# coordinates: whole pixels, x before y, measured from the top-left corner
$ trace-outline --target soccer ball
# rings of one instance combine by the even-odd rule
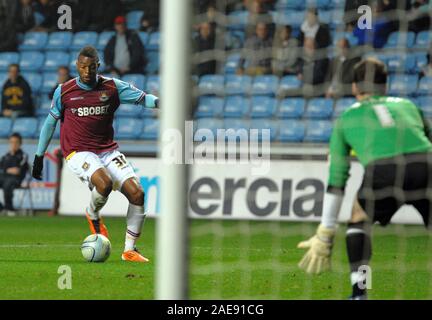
[[[108,238],[100,234],[92,234],[85,238],[81,246],[81,251],[83,256],[86,261],[91,262],[103,262],[107,260],[110,255],[111,249],[111,244]]]

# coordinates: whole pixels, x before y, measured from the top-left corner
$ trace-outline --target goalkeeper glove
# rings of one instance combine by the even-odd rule
[[[42,179],[43,162],[44,156],[41,156],[35,155],[34,162],[33,161],[32,175],[35,179],[39,180],[43,180]]]
[[[331,268],[331,263],[330,259],[332,250],[334,235],[335,237],[335,229],[331,229],[327,228],[320,224],[315,235],[308,240],[300,242],[297,247],[301,249],[308,249],[299,264],[299,267],[304,270],[308,273],[313,273],[318,274]]]

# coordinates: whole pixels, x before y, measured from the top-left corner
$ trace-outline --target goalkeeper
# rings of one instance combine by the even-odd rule
[[[350,165],[349,158],[351,150],[355,152],[365,171],[362,184],[358,192],[358,202],[354,204],[346,235],[347,252],[351,271],[352,299],[366,299],[367,295],[364,283],[365,274],[359,271],[359,267],[369,264],[372,252],[370,225],[377,221],[383,226],[387,225],[398,208],[404,204],[413,205],[421,215],[426,227],[431,227],[432,173],[432,144],[429,139],[429,129],[420,110],[413,103],[406,99],[385,96],[387,79],[385,65],[376,59],[368,58],[358,63],[354,68],[354,81],[351,88],[357,100],[335,123],[330,142],[330,162],[328,186],[324,199],[322,219],[315,236],[308,240],[299,243],[298,247],[308,250],[298,265],[308,273],[318,273],[330,269],[330,260],[337,219],[342,203],[345,185],[348,178]]]

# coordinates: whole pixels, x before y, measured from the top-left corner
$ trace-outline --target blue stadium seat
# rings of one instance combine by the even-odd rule
[[[88,45],[95,46],[96,46],[98,38],[98,34],[96,32],[90,31],[81,31],[76,33],[75,32],[73,39],[70,49],[71,51],[76,50],[74,51],[79,50],[83,47]]]
[[[248,22],[248,19],[249,15],[248,11],[244,10],[245,11],[234,11],[230,13],[229,14],[227,18],[228,18],[228,28],[231,30],[244,30]]]
[[[318,11],[319,21],[322,23],[328,24],[328,25],[332,24],[332,19],[333,11],[324,9],[318,9]]]
[[[60,31],[56,32],[52,32],[49,36],[47,44],[45,48],[45,50],[59,50],[64,51],[68,50],[70,45],[71,45],[73,37],[73,33],[68,31]]]
[[[154,74],[158,73],[160,65],[160,59],[159,52],[157,51],[149,51],[151,52],[147,52],[146,57],[147,55],[147,64],[145,68],[145,72],[148,74]]]
[[[1,52],[0,55],[0,71],[7,71],[10,64],[15,64],[19,63],[20,56],[19,53],[15,52]]]
[[[328,142],[330,138],[332,130],[332,123],[331,121],[323,120],[311,120],[306,123],[306,134],[304,140],[304,141],[311,142]]]
[[[6,138],[10,135],[12,126],[12,121],[10,118],[0,117],[0,138]]]
[[[141,31],[138,33],[142,43],[144,47],[147,47],[147,45],[149,38],[149,34],[147,32]]]
[[[393,54],[387,56],[386,61],[387,66],[389,72],[393,73],[397,72],[402,73],[411,73],[415,72],[416,68],[416,59],[415,55],[411,54]]]
[[[146,88],[146,92],[151,93],[157,95],[159,95],[160,89],[160,77],[157,75],[152,75],[147,77]]]
[[[431,94],[432,90],[432,77],[422,77],[419,82],[418,87],[418,92],[417,90],[418,95],[426,95]]]
[[[228,74],[225,78],[225,94],[228,95],[246,95],[250,94],[252,83],[252,79],[250,76],[244,75],[240,75]]]
[[[142,129],[142,119],[136,118],[118,118],[116,124],[115,133],[115,137],[118,139],[136,139],[140,136]]]
[[[277,0],[275,7],[278,11],[283,11],[291,9],[292,10],[303,10],[305,7],[305,1],[303,0]]]
[[[224,116],[224,117],[229,118],[239,118],[244,117],[249,114],[250,106],[250,100],[241,96],[230,96],[225,99]]]
[[[429,49],[432,41],[432,35],[430,31],[422,31],[418,33],[416,38],[415,47],[417,49]]]
[[[139,118],[141,114],[142,110],[142,107],[138,105],[132,104],[121,104],[117,110],[116,109],[115,116],[118,117],[126,117]]]
[[[269,97],[265,96],[256,96],[251,98],[251,107],[250,116],[253,118],[271,118],[274,114],[277,108],[277,100],[274,98]]]
[[[38,71],[42,68],[44,61],[45,57],[44,54],[38,51],[25,51],[27,52],[22,52],[20,56],[20,61],[19,63],[21,71]]]
[[[387,48],[412,48],[414,44],[415,38],[415,33],[413,32],[407,32],[393,31],[389,36],[387,42],[384,47]]]
[[[356,102],[356,99],[354,98],[341,98],[337,100],[335,104],[334,114],[333,115],[334,117],[338,117],[346,110]]]
[[[43,67],[43,71],[55,71],[61,66],[68,66],[70,59],[69,55],[67,52],[59,51],[47,51],[45,55],[45,59]]]
[[[275,95],[277,91],[279,84],[279,79],[277,76],[273,75],[263,75],[259,76],[255,76],[252,86],[252,94],[255,95]]]
[[[406,75],[398,74],[396,75],[390,76],[389,83],[389,95],[407,96],[416,95],[417,93],[417,84],[418,80],[417,75]]]
[[[107,44],[113,35],[115,35],[115,32],[113,31],[104,31],[100,33],[99,33],[96,47],[99,51],[103,51],[105,48]]]
[[[20,51],[26,51],[43,50],[45,47],[47,43],[48,39],[48,33],[44,32],[27,32],[24,36],[23,42],[18,47]]]
[[[151,50],[159,50],[160,42],[160,32],[152,32],[149,37],[149,39],[147,43],[146,49]]]
[[[288,95],[291,93],[298,93],[302,86],[302,82],[294,75],[287,75],[282,78],[279,85],[278,92],[277,90],[278,95]]]
[[[236,73],[237,69],[239,68],[240,58],[240,54],[236,53],[228,55],[228,56],[225,62],[224,69],[224,73],[227,74],[232,74]]]
[[[423,112],[424,116],[428,118],[432,118],[432,96],[422,96],[417,99],[418,101],[418,106]]]
[[[212,117],[218,117],[222,115],[223,111],[224,103],[224,99],[219,97],[209,96],[203,96],[199,98],[199,103],[196,111],[195,112],[195,118]]]
[[[217,131],[218,129],[222,129],[224,128],[224,124],[221,120],[212,118],[200,118],[202,119],[195,120],[194,123],[194,141],[199,142],[203,141],[206,139],[204,137],[208,135],[208,132],[204,131],[198,131],[201,129],[207,129],[211,131],[215,139],[217,136]]]
[[[224,76],[222,75],[205,75],[200,78],[198,86],[200,96],[201,95],[222,95],[224,92]]]
[[[322,98],[316,98],[309,100],[305,114],[305,118],[306,117],[310,119],[327,119],[331,118],[333,111],[333,101],[332,99]]]
[[[38,122],[36,118],[31,117],[27,117],[25,118],[19,118],[15,119],[15,120],[12,127],[12,132],[17,132],[21,134],[23,138],[33,138],[37,136],[37,134]]]
[[[133,85],[137,88],[141,90],[145,90],[145,76],[141,74],[127,74],[122,77],[122,80],[129,83]]]
[[[7,80],[8,76],[6,72],[0,72],[0,87],[2,88],[5,81]],[[1,100],[1,96],[0,94],[0,98]]]
[[[58,78],[57,73],[53,72],[44,72],[42,78],[42,85],[41,90],[40,88],[41,93],[50,93],[57,84],[57,80]]]
[[[425,68],[427,66],[428,62],[427,56],[425,52],[417,52],[412,54],[415,56],[415,72],[419,72]]]
[[[149,118],[151,119],[144,119],[143,124],[143,130],[140,136],[140,139],[149,140],[155,140],[158,138],[160,122],[158,119],[153,119]]]
[[[343,19],[344,17],[344,10],[339,8],[338,8],[331,10],[331,17],[332,17],[330,25],[336,26],[340,25],[345,22],[344,21]],[[358,39],[351,33],[351,34],[358,42]],[[353,43],[352,45],[354,45]]]
[[[280,121],[279,122],[279,131],[278,140],[284,142],[299,142],[303,141],[305,134],[305,125],[302,121],[298,120],[282,120]]]
[[[304,19],[305,16],[304,11],[290,10],[286,10],[288,11],[279,11],[275,16],[274,20],[275,24],[282,25],[290,25],[294,28],[298,28],[303,23]]]
[[[232,30],[230,31],[225,33],[224,41],[226,50],[230,50],[241,49],[243,46],[245,39],[245,35],[244,31],[238,30]]]
[[[319,9],[326,9],[331,7],[331,0],[306,0],[306,7],[315,7]]]
[[[37,94],[40,90],[42,86],[42,78],[41,74],[34,72],[22,72],[22,75],[26,80],[30,86],[32,91],[32,94]]]
[[[48,95],[44,94],[45,95],[42,95],[38,106],[35,111],[37,116],[39,117],[44,116],[45,118],[48,114],[51,107],[52,100],[50,99],[49,99]]]
[[[277,121],[269,119],[253,119],[250,123],[250,140],[253,141],[262,141],[263,139],[263,134],[262,130],[268,129],[270,130],[269,135],[270,141],[274,141],[275,140],[278,133],[278,127],[279,123]],[[258,133],[254,130],[252,129],[258,129]]]
[[[350,1],[348,0],[332,0],[331,6],[332,4],[333,8],[342,9],[342,11],[345,5],[346,1]]]
[[[134,10],[136,11],[131,11],[127,13],[126,18],[127,24],[127,28],[132,30],[136,30],[140,28],[140,22],[144,12],[142,11]]]
[[[225,130],[225,141],[231,142],[235,141],[240,142],[238,141],[242,141],[246,142],[249,141],[249,137],[250,131],[249,133],[250,125],[250,120],[244,119],[224,119],[223,126]]]
[[[279,110],[278,108],[277,117],[280,118],[300,118],[303,116],[305,107],[305,99],[301,98],[287,98],[280,101]]]

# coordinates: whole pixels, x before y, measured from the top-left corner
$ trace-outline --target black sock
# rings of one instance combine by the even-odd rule
[[[350,264],[352,289],[353,291],[352,296],[354,297],[366,294],[366,289],[363,281],[355,280],[352,278],[357,275],[361,276],[362,275],[359,271],[360,266],[368,265],[372,254],[371,243],[369,233],[370,226],[364,222],[360,222],[358,223],[349,223],[346,236],[346,243],[347,247],[348,259]]]

